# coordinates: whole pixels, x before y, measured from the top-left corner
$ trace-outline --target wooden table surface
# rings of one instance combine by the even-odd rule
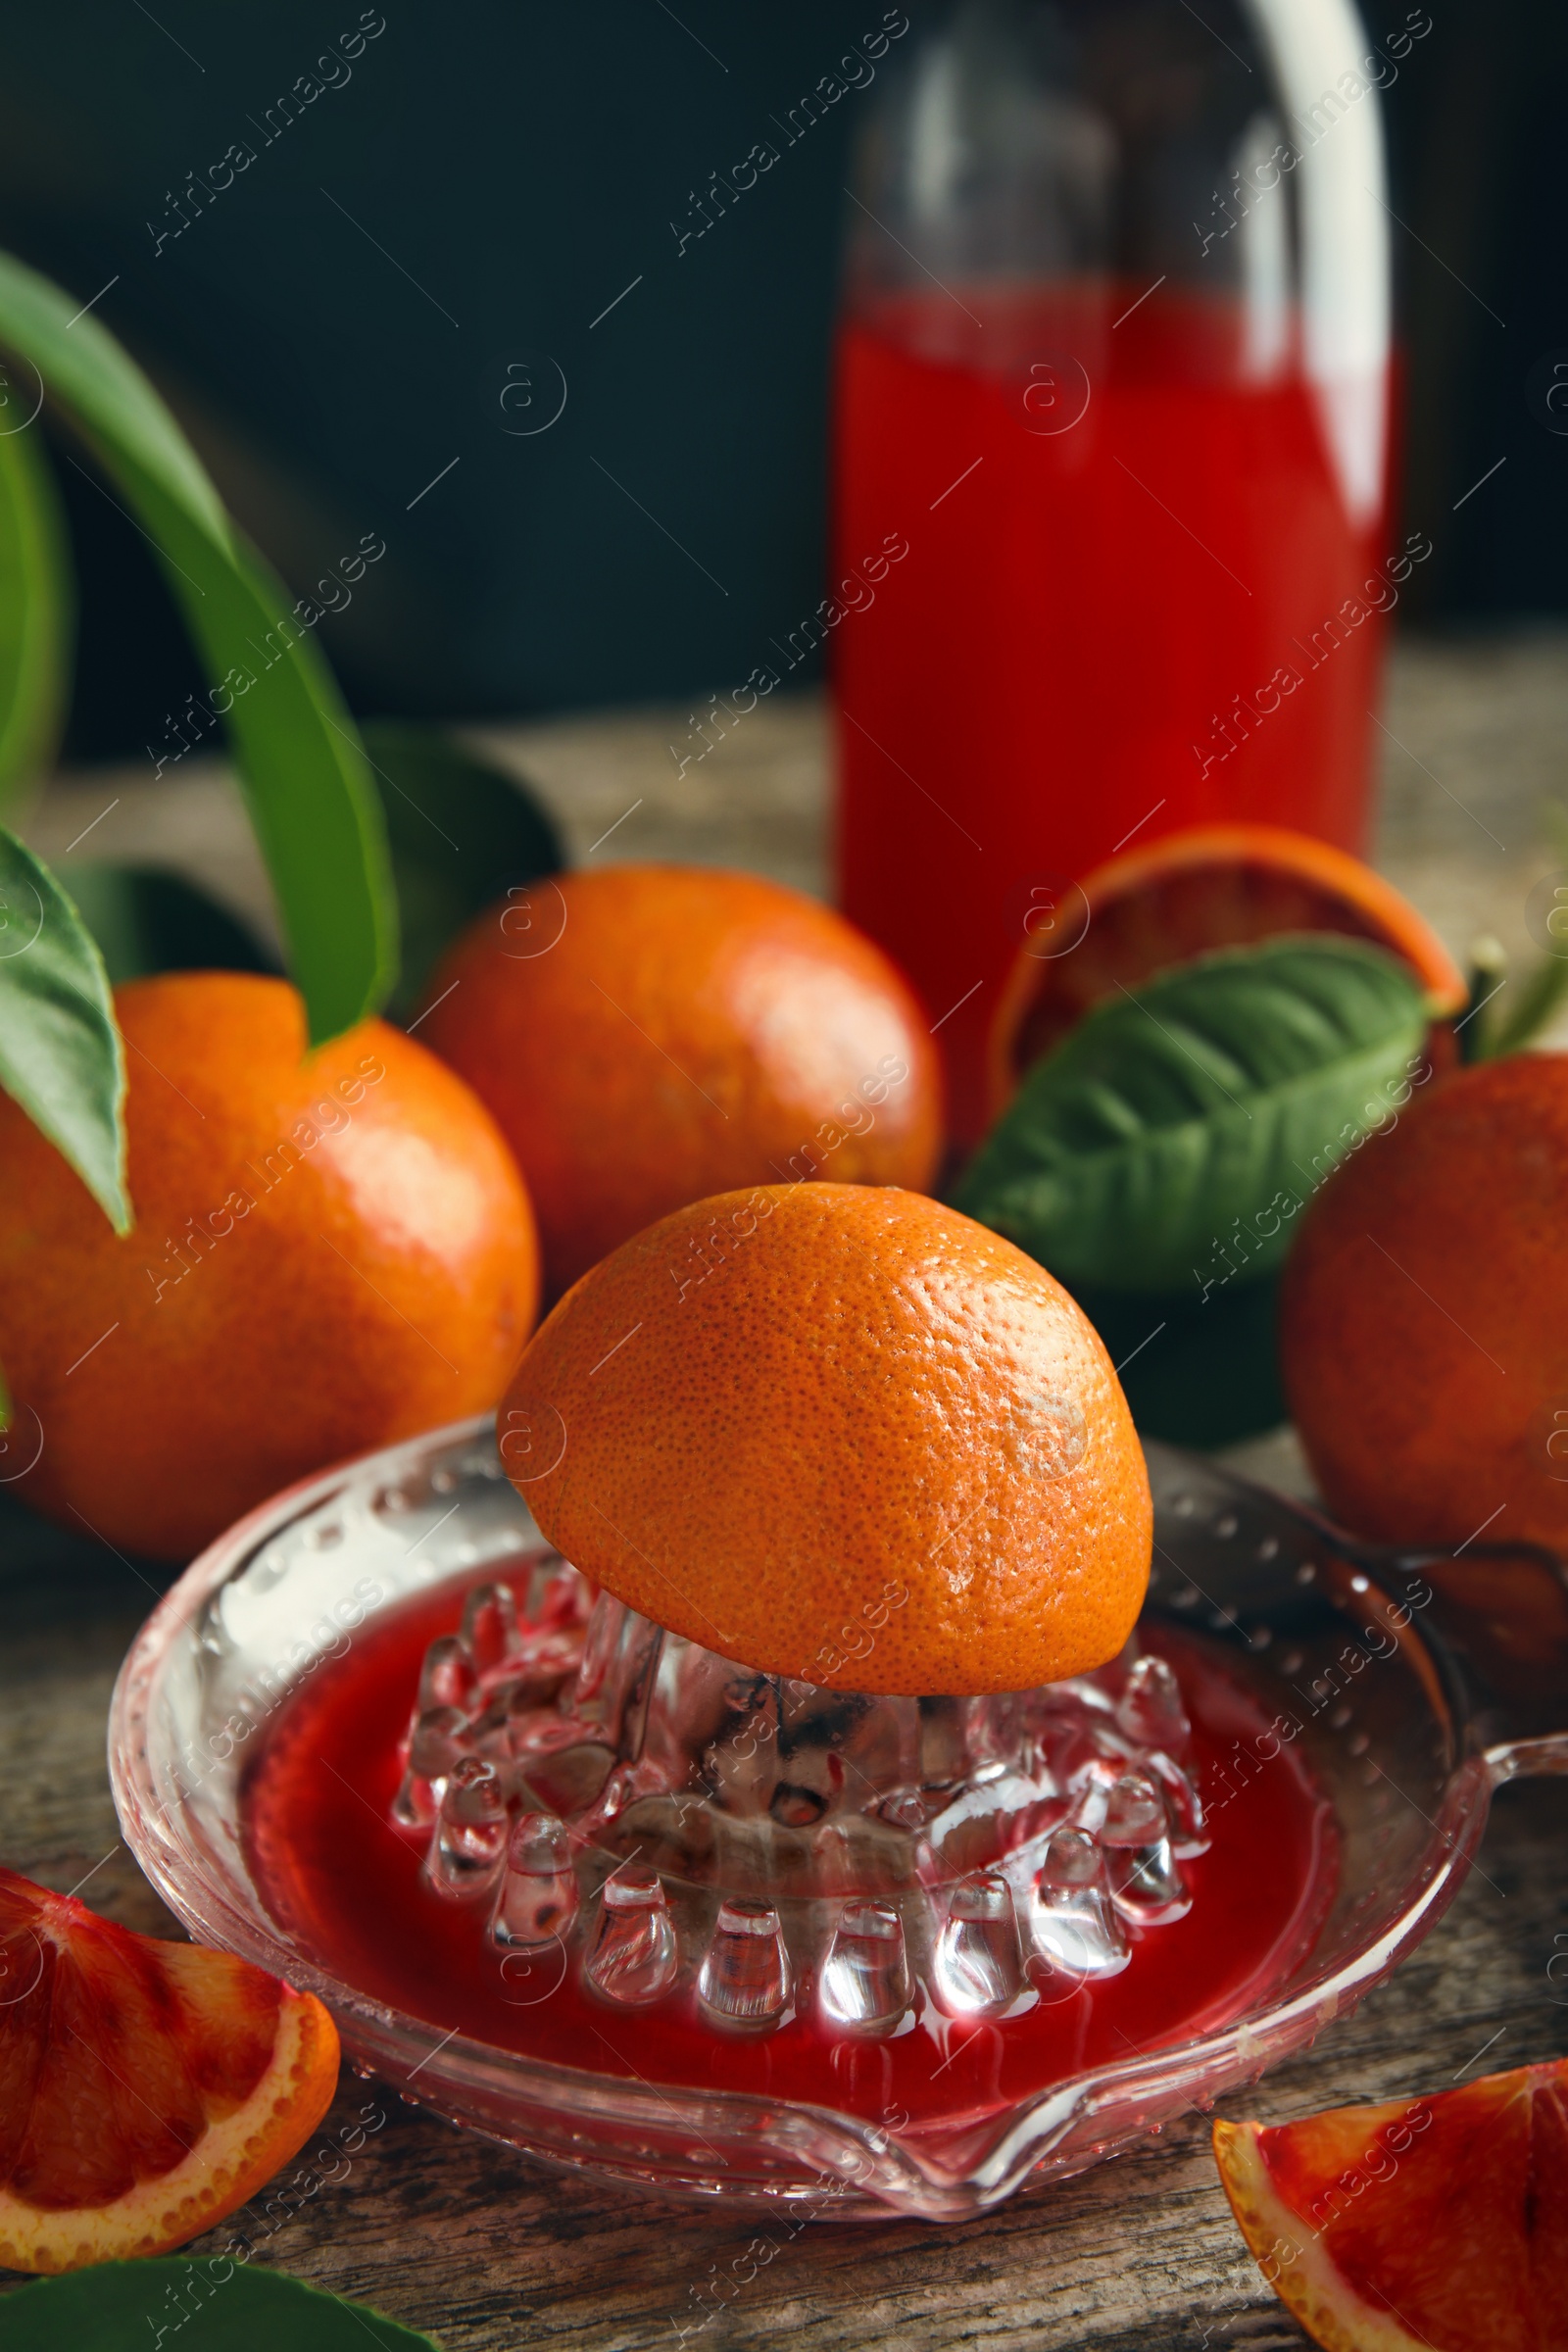
[[[371,2132],[346,2177],[299,2194],[280,2223],[249,2219],[258,2258],[428,2329],[452,2352],[627,2352],[696,2340],[712,2349],[792,2339],[812,2352],[894,2341],[916,2352],[972,2343],[999,2352],[1197,2352],[1200,2346],[1296,2346],[1305,2341],[1261,2281],[1230,2218],[1199,2119],[1174,2125],[1135,2154],[957,2228],[898,2223],[808,2227],[745,2285],[732,2268],[757,2228],[553,2175],[346,2075],[334,2120],[368,2109]],[[1459,951],[1481,929],[1523,951],[1529,888],[1562,858],[1548,849],[1540,804],[1562,788],[1561,746],[1568,737],[1568,643],[1547,635],[1402,652],[1388,705],[1379,861],[1419,898]],[[1503,1791],[1476,1868],[1447,1918],[1396,1978],[1302,2057],[1222,2110],[1279,2121],[1333,2103],[1418,2095],[1479,2071],[1568,2053],[1568,1990],[1546,1973],[1568,1926],[1562,1868],[1568,1790],[1546,1783]],[[102,1751],[108,1696],[120,1659],[162,1578],[48,1529],[0,1495],[0,1859],[137,1928],[178,1933],[119,1840]],[[492,731],[486,737],[538,780],[560,811],[578,857],[662,855],[755,865],[810,888],[822,886],[823,731],[819,707],[803,700],[759,711],[709,763],[677,779],[666,747],[678,726],[660,711]],[[94,840],[101,854],[172,857],[257,913],[266,902],[232,791],[215,770],[152,784],[130,769],[61,779],[36,814],[29,837],[68,867],[67,843],[111,801]],[[1301,1468],[1287,1437],[1243,1449],[1248,1469],[1296,1485]],[[723,2314],[691,2337],[720,2275],[738,2288]],[[191,2250],[218,2250],[244,2216]],[[630,808],[612,845],[590,845]]]

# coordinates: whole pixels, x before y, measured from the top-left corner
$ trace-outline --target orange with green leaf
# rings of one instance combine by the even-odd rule
[[[125,1551],[185,1559],[253,1506],[316,1468],[494,1405],[535,1319],[539,1256],[529,1200],[503,1140],[469,1089],[417,1041],[374,1019],[309,1050],[303,1003],[287,982],[255,974],[178,973],[128,984],[116,1001],[128,1059],[126,1197],[136,1205],[135,1230],[118,1234],[17,1104],[0,1097],[0,1351],[18,1394],[12,1466],[29,1502]]]

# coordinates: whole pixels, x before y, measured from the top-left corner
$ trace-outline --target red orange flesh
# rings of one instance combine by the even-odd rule
[[[0,1872],[0,2265],[45,2274],[169,2250],[239,2207],[298,2149],[329,2106],[337,2081],[340,2045],[331,2018],[318,2001],[229,1954],[135,1935],[6,1870]]]

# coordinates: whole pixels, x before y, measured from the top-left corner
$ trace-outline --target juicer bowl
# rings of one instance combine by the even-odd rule
[[[535,1529],[481,1418],[315,1477],[252,1514],[193,1563],[150,1617],[120,1673],[109,1725],[111,1777],[125,1838],[189,1932],[319,1994],[356,2061],[449,2117],[542,2157],[664,2193],[793,2204],[810,2216],[963,2219],[1033,2181],[1072,2174],[1257,2076],[1354,2006],[1442,1916],[1481,1839],[1492,1788],[1516,1773],[1568,1771],[1568,1581],[1552,1555],[1525,1546],[1399,1553],[1357,1544],[1301,1507],[1161,1445],[1147,1447],[1155,1503],[1154,1568],[1138,1637],[1101,1675],[1002,1700],[869,1700],[753,1675],[593,1596]],[[714,2049],[701,2084],[520,2053],[410,2014],[333,1971],[271,1896],[246,1831],[246,1768],[334,1658],[420,1598],[451,1606],[418,1673],[389,1825],[419,1845],[427,1883],[456,1905],[483,1905],[490,1947],[545,2001],[569,1969],[609,2016],[682,2001]],[[1299,1933],[1225,2020],[998,2102],[956,2086],[951,2110],[917,2117],[862,2095],[879,2047],[926,2011],[995,2037],[1039,1999],[1062,2000],[1124,1964],[1128,1937],[1156,1936],[1187,1908],[1182,1872],[1257,1775],[1303,1769],[1333,1817]],[[725,2088],[724,2047],[780,2030],[809,1996],[851,2055],[845,2103]],[[1159,1653],[1168,1636],[1246,1690],[1264,1729],[1197,1771],[1177,1688]]]

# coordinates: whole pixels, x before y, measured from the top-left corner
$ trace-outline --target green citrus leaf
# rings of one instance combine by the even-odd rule
[[[1240,1271],[1256,1278],[1284,1260],[1297,1211],[1342,1154],[1407,1100],[1429,1019],[1426,997],[1408,968],[1378,949],[1325,934],[1221,952],[1173,968],[1095,1008],[1031,1073],[956,1189],[956,1204],[1025,1248],[1069,1286],[1096,1285],[1117,1292],[1193,1293]]]
[[[46,866],[0,826],[0,1086],[11,1095],[81,1178],[120,1234],[130,1230],[131,1212],[125,1190],[123,1114],[124,1067],[103,957],[75,908]]]
[[[35,2282],[0,2298],[0,2346],[11,2352],[153,2352],[162,2343],[171,2352],[261,2352],[261,2347],[286,2348],[286,2352],[366,2352],[367,2344],[387,2352],[440,2352],[432,2338],[389,2320],[366,2305],[314,2289],[284,2275],[221,2255],[203,2258],[157,2258],[98,2266]]]
[[[1548,953],[1518,978],[1510,1004],[1481,1017],[1488,1024],[1471,1059],[1496,1058],[1523,1051],[1557,1017],[1568,998],[1568,957]]]
[[[513,886],[557,872],[565,864],[565,853],[554,820],[526,785],[437,730],[402,721],[375,721],[363,728],[364,742],[381,794],[400,910],[404,967],[391,1008],[402,1017],[411,1014],[420,1002],[430,970],[455,934]]]
[[[243,920],[178,872],[163,866],[77,859],[72,862],[73,891],[77,911],[99,947],[112,984],[161,972],[210,970],[275,972],[277,965]]]
[[[46,772],[54,761],[65,717],[74,613],[67,541],[55,486],[36,431],[29,429],[25,386],[0,368],[0,807],[10,806],[22,788]]]
[[[299,619],[279,582],[230,522],[200,462],[152,385],[95,318],[80,313],[68,295],[10,256],[0,253],[0,343],[19,357],[9,375],[23,382],[31,368],[43,395],[80,430],[137,525],[151,539],[208,670],[211,703],[224,723],[277,903],[290,967],[305,997],[313,1043],[336,1034],[381,1004],[396,973],[396,914],[380,810],[356,730],[308,621]]]
[[[1136,1426],[1143,1435],[1185,1446],[1215,1447],[1264,1434],[1288,1418],[1277,1361],[1277,1277],[1236,1279],[1206,1296],[1191,1283],[1187,1293],[1125,1293],[1079,1285],[1073,1293],[1100,1335],[1117,1370]]]

